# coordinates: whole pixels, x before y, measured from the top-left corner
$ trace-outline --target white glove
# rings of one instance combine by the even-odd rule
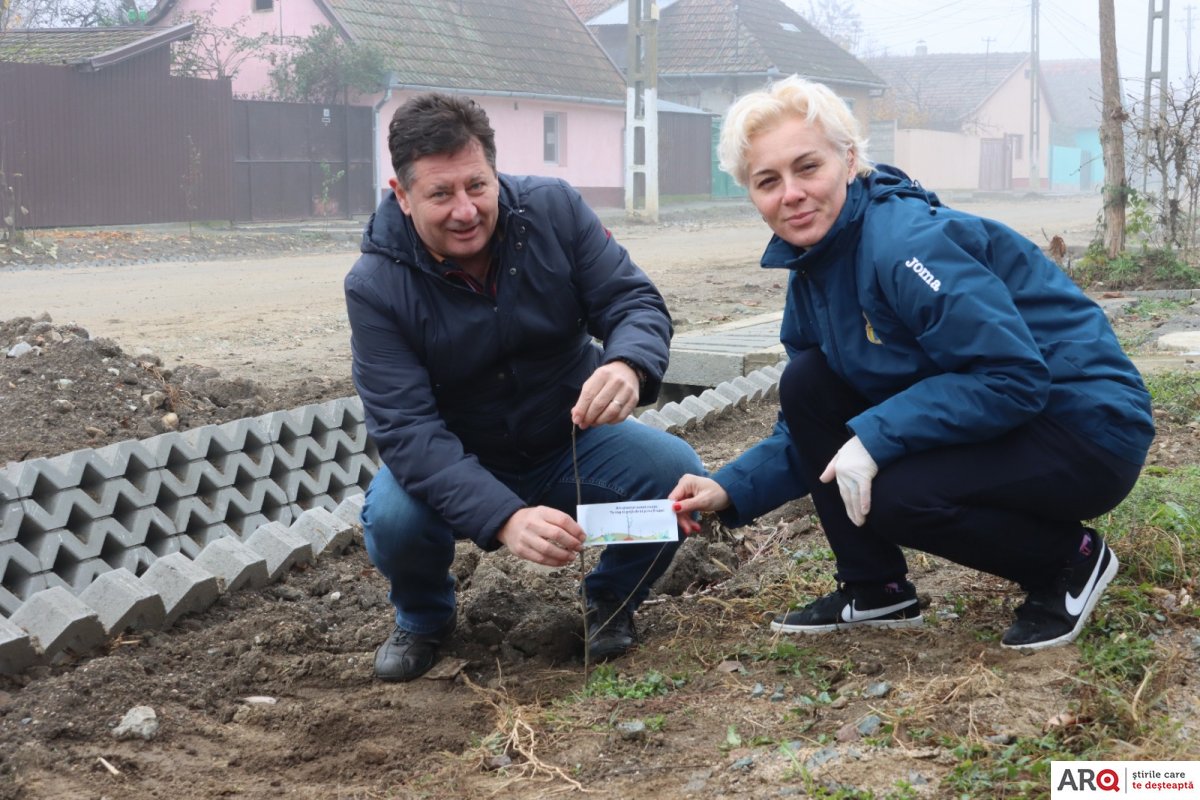
[[[828,483],[836,477],[838,488],[849,518],[857,527],[864,525],[871,506],[871,482],[878,472],[878,466],[857,435],[844,444],[822,473],[819,479],[824,483]]]

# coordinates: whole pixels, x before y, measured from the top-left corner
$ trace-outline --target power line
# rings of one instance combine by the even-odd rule
[[[1070,14],[1063,12],[1059,9],[1042,5],[1042,20],[1047,23],[1060,35],[1060,43],[1065,43],[1083,58],[1093,59],[1098,58],[1081,49],[1077,43],[1081,34],[1078,28],[1084,26],[1086,34],[1091,37],[1091,41],[1098,42],[1099,38],[1098,23],[1095,32],[1088,28],[1085,23]],[[1054,19],[1055,14],[1068,18],[1070,22],[1065,26]],[[1046,13],[1050,11],[1054,13]]]

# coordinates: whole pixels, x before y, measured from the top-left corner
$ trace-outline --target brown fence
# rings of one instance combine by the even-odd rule
[[[371,108],[233,100],[229,81],[169,77],[165,60],[149,54],[90,74],[64,66],[0,63],[0,170],[15,193],[17,205],[29,210],[18,219],[19,227],[58,227],[212,220],[277,220],[370,213],[374,207]]]
[[[0,158],[19,205],[30,211],[17,222],[22,227],[81,226],[232,218],[233,158],[230,143],[232,100],[230,82],[167,76],[165,64],[153,58],[137,58],[88,74],[64,66],[0,63]]]
[[[265,101],[235,101],[233,133],[235,197],[235,212],[237,220],[272,220],[346,216],[374,211],[372,127],[372,109],[368,107],[300,104]]]

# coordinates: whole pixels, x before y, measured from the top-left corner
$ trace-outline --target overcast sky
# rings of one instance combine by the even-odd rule
[[[911,55],[922,39],[931,53],[996,52],[1029,52],[1031,36],[1031,0],[852,0],[863,24],[863,50],[887,50],[890,55]],[[1040,59],[1099,58],[1099,0],[1040,0]],[[1127,90],[1140,96],[1146,68],[1147,25],[1151,0],[1115,0],[1118,62]],[[1168,80],[1177,84],[1187,73],[1188,6],[1193,5],[1192,72],[1196,72],[1200,54],[1200,0],[1170,0]],[[1159,66],[1158,30],[1157,26],[1153,67]],[[1154,8],[1162,9],[1165,0],[1154,0]],[[803,9],[808,2],[793,0],[793,4]]]

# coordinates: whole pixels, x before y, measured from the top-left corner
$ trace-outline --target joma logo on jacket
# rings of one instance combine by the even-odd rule
[[[911,269],[917,275],[935,292],[939,291],[941,287],[941,283],[924,265],[917,257],[913,257],[905,262],[905,266]]]

